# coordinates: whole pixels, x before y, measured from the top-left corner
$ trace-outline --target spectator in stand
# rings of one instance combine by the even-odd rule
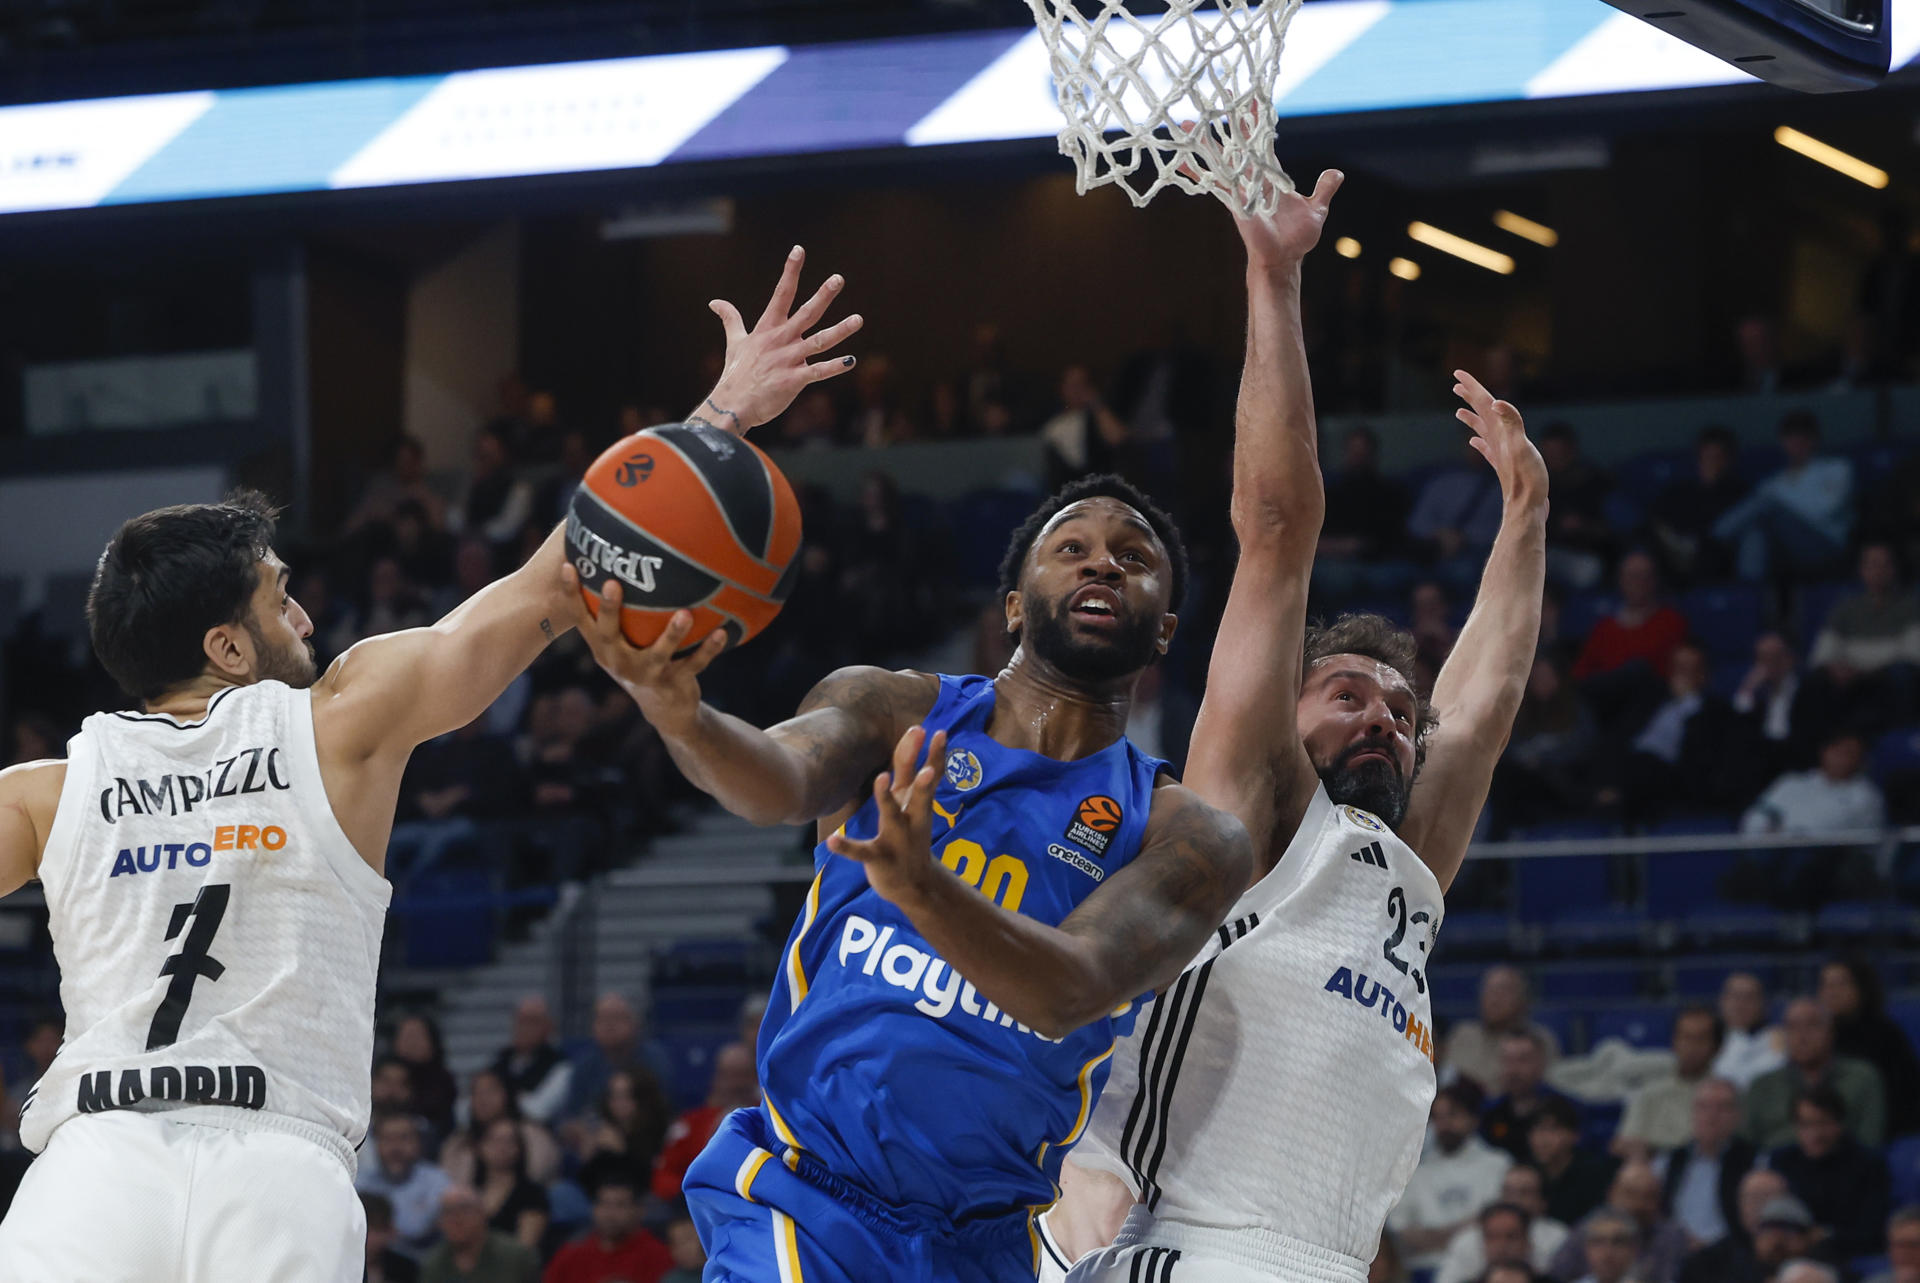
[[[1358,425],[1348,431],[1343,441],[1341,469],[1326,479],[1325,517],[1312,572],[1316,588],[1336,600],[1372,593],[1395,594],[1405,589],[1412,571],[1405,563],[1407,522],[1412,507],[1406,490],[1398,481],[1381,474],[1379,467],[1379,440],[1373,429]]]
[[[1893,545],[1878,540],[1862,545],[1857,566],[1862,591],[1837,602],[1814,641],[1809,663],[1813,671],[1808,680],[1819,705],[1841,720],[1866,721],[1884,729],[1914,712],[1916,683],[1920,669],[1920,599],[1904,585]]]
[[[1449,1245],[1433,1283],[1464,1283],[1479,1278],[1489,1263],[1522,1262],[1542,1272],[1571,1232],[1568,1227],[1546,1214],[1541,1173],[1531,1165],[1520,1163],[1510,1168],[1503,1179],[1499,1202],[1482,1212],[1477,1222],[1460,1231]],[[1509,1215],[1518,1211],[1518,1220],[1505,1220],[1492,1224],[1493,1235],[1488,1235],[1490,1214],[1503,1206]]]
[[[1775,1283],[1843,1283],[1841,1272],[1830,1266],[1814,1260],[1799,1259],[1786,1262],[1775,1275]]]
[[[1510,1261],[1496,1263],[1487,1267],[1483,1274],[1479,1277],[1478,1283],[1540,1283],[1540,1276],[1528,1265],[1522,1262]]]
[[[470,1079],[466,1124],[452,1134],[441,1149],[440,1164],[454,1183],[479,1185],[481,1181],[477,1166],[489,1130],[497,1123],[509,1123],[520,1136],[525,1166],[533,1182],[544,1184],[554,1178],[560,1170],[561,1153],[551,1133],[537,1122],[523,1118],[516,1099],[503,1076],[493,1068],[480,1070]]]
[[[1692,1098],[1690,1139],[1657,1160],[1663,1175],[1662,1209],[1687,1232],[1691,1248],[1697,1249],[1719,1241],[1739,1224],[1738,1189],[1757,1158],[1755,1146],[1738,1135],[1741,1118],[1738,1090],[1725,1079],[1711,1078],[1697,1086]]]
[[[1823,1084],[1804,1089],[1793,1103],[1793,1143],[1772,1150],[1766,1164],[1786,1178],[1792,1193],[1805,1203],[1819,1229],[1820,1238],[1843,1260],[1879,1252],[1890,1199],[1890,1176],[1885,1160],[1846,1133],[1846,1105],[1831,1086]]]
[[[1481,1132],[1488,1141],[1521,1161],[1534,1157],[1530,1141],[1531,1125],[1546,1102],[1558,1100],[1572,1104],[1565,1096],[1545,1084],[1546,1044],[1531,1030],[1506,1035],[1501,1042],[1498,1084],[1502,1093],[1490,1101],[1482,1119]],[[1556,1213],[1556,1219],[1571,1220]]]
[[[432,525],[424,508],[416,501],[408,500],[401,503],[385,527],[388,536],[379,542],[383,552],[397,562],[406,581],[420,590],[423,597],[426,590],[445,583],[450,575],[453,539]]]
[[[1740,1180],[1737,1197],[1737,1216],[1723,1238],[1694,1252],[1682,1267],[1679,1283],[1765,1283],[1769,1272],[1758,1263],[1759,1242],[1765,1230],[1764,1217],[1781,1200],[1790,1197],[1787,1182],[1778,1172],[1755,1168]],[[1803,1241],[1810,1242],[1811,1219],[1809,1215]],[[1793,1254],[1789,1252],[1774,1259],[1775,1267]],[[1781,1249],[1777,1244],[1769,1246],[1769,1255],[1776,1255]]]
[[[1431,1111],[1432,1140],[1423,1153],[1401,1199],[1388,1218],[1387,1226],[1397,1237],[1412,1269],[1424,1271],[1437,1268],[1454,1236],[1473,1223],[1480,1211],[1498,1199],[1502,1181],[1513,1160],[1506,1151],[1493,1148],[1477,1134],[1482,1099],[1477,1089],[1462,1081],[1439,1090]]]
[[[1583,457],[1578,438],[1570,423],[1558,422],[1545,425],[1538,439],[1554,499],[1547,527],[1547,575],[1572,588],[1586,590],[1598,584],[1615,550],[1615,537],[1606,515],[1606,503],[1613,481]]]
[[[1714,537],[1736,548],[1736,566],[1742,578],[1757,583],[1780,571],[1797,575],[1816,574],[1831,566],[1843,551],[1851,531],[1853,479],[1851,464],[1844,459],[1819,457],[1821,438],[1818,420],[1809,410],[1788,412],[1779,426],[1779,442],[1788,459],[1782,471],[1762,482],[1752,494],[1724,514],[1714,527]]]
[[[592,1028],[592,1045],[575,1055],[568,1112],[572,1116],[584,1115],[596,1106],[606,1091],[613,1073],[623,1070],[648,1079],[653,1090],[664,1091],[664,1084],[671,1081],[670,1067],[664,1050],[653,1040],[643,1038],[640,1019],[632,1004],[621,994],[610,992],[602,994],[595,1004]]]
[[[440,1167],[423,1159],[421,1128],[411,1113],[389,1112],[376,1115],[372,1126],[376,1162],[359,1168],[356,1186],[361,1192],[381,1195],[390,1201],[398,1246],[416,1256],[432,1242],[442,1195],[451,1185]]]
[[[509,746],[502,738],[487,733],[487,713],[464,726],[419,747],[404,769],[396,819],[389,842],[388,877],[399,884],[442,864],[455,850],[478,847],[484,837],[479,823],[512,814],[522,806],[526,791],[525,777]]]
[[[1785,1065],[1754,1080],[1746,1101],[1745,1136],[1763,1151],[1790,1144],[1795,1140],[1794,1101],[1813,1087],[1829,1086],[1843,1102],[1843,1116],[1854,1138],[1866,1146],[1879,1147],[1885,1140],[1886,1101],[1879,1073],[1870,1064],[1835,1054],[1833,1018],[1816,1000],[1801,997],[1788,1004],[1783,1022]]]
[[[1050,484],[1057,485],[1089,473],[1126,471],[1126,451],[1129,435],[1127,425],[1105,404],[1087,367],[1076,363],[1063,370],[1059,386],[1060,410],[1044,423],[1039,435],[1048,448]]]
[[[1618,672],[1637,662],[1646,664],[1661,678],[1667,678],[1670,658],[1688,635],[1688,623],[1678,610],[1662,604],[1658,568],[1651,555],[1637,549],[1621,559],[1617,580],[1622,603],[1616,612],[1598,621],[1585,641],[1571,674],[1580,681]]]
[[[1862,958],[1832,959],[1821,968],[1818,1001],[1833,1016],[1835,1053],[1871,1064],[1879,1074],[1888,1104],[1887,1135],[1894,1139],[1920,1130],[1920,1063],[1904,1030],[1887,1015],[1884,989],[1878,972]]]
[[[452,583],[437,591],[431,607],[436,618],[441,617],[497,579],[495,555],[492,545],[481,535],[469,533],[457,542],[452,559]]]
[[[1594,717],[1576,686],[1567,679],[1564,662],[1544,652],[1535,661],[1506,751],[1498,762],[1492,794],[1497,821],[1505,828],[1530,825],[1561,817],[1590,800],[1597,735]]]
[[[1729,974],[1723,982],[1718,1000],[1718,1011],[1723,1027],[1722,1047],[1711,1070],[1715,1077],[1727,1079],[1744,1093],[1758,1077],[1784,1066],[1783,1032],[1768,1023],[1768,1007],[1765,989],[1759,978],[1751,972],[1737,971]]]
[[[1664,1214],[1660,1205],[1661,1179],[1646,1162],[1630,1161],[1622,1164],[1608,1189],[1606,1202],[1576,1226],[1552,1262],[1550,1273],[1561,1280],[1579,1279],[1587,1264],[1595,1236],[1611,1233],[1604,1228],[1610,1220],[1619,1219],[1631,1230],[1634,1251],[1625,1262],[1639,1283],[1674,1283],[1690,1247],[1685,1229]],[[1620,1245],[1607,1243],[1609,1249]]]
[[[1694,1098],[1699,1087],[1706,1081],[1723,1042],[1720,1021],[1710,1008],[1695,1005],[1683,1008],[1676,1016],[1671,1036],[1674,1065],[1672,1073],[1640,1088],[1629,1100],[1612,1143],[1613,1152],[1622,1158],[1649,1160],[1655,1153],[1686,1145],[1693,1130]]]
[[[396,1026],[391,1045],[391,1055],[406,1064],[411,1082],[413,1108],[428,1120],[438,1136],[451,1133],[454,1120],[454,1109],[458,1094],[457,1084],[446,1066],[442,1041],[437,1026],[425,1016],[414,1014],[403,1017]]]
[[[1720,577],[1730,568],[1731,560],[1726,548],[1713,538],[1713,528],[1723,515],[1744,498],[1750,488],[1735,468],[1737,440],[1727,427],[1715,425],[1704,430],[1696,441],[1694,476],[1669,483],[1654,498],[1648,508],[1648,527],[1667,567],[1679,580],[1690,581]]]
[[[603,1180],[594,1193],[592,1228],[587,1234],[562,1248],[548,1266],[541,1283],[656,1283],[675,1267],[674,1257],[666,1246],[640,1226],[640,1195],[637,1187],[615,1176]]]
[[[846,534],[839,590],[843,614],[841,625],[881,654],[895,653],[928,640],[928,622],[941,619],[930,559],[932,551],[906,522],[905,503],[896,481],[876,469],[863,478],[858,505]]]
[[[1866,746],[1860,734],[1844,729],[1829,736],[1821,745],[1816,769],[1786,773],[1777,778],[1742,816],[1741,832],[1751,834],[1774,833],[1817,836],[1841,831],[1884,827],[1886,820],[1885,799],[1866,771]]]
[[[1457,1023],[1446,1041],[1441,1063],[1445,1072],[1470,1079],[1485,1092],[1500,1085],[1503,1056],[1502,1041],[1508,1034],[1523,1033],[1534,1035],[1541,1049],[1545,1065],[1551,1065],[1559,1056],[1559,1043],[1553,1032],[1530,1018],[1530,996],[1525,978],[1517,968],[1502,965],[1491,967],[1484,973],[1478,996],[1478,1018]]]
[[[497,1055],[490,1068],[508,1085],[523,1116],[549,1126],[561,1115],[569,1090],[572,1069],[554,1038],[554,1024],[546,998],[531,994],[516,1003],[510,1041]]]
[[[1580,1283],[1657,1283],[1656,1279],[1635,1272],[1634,1263],[1644,1250],[1643,1240],[1631,1216],[1603,1207],[1591,1215],[1583,1226],[1582,1251],[1574,1271],[1556,1274],[1559,1278]]]
[[[343,533],[351,533],[367,526],[392,522],[401,505],[410,503],[418,506],[429,526],[436,530],[444,528],[446,520],[445,504],[429,485],[424,446],[416,437],[403,435],[395,443],[387,467],[370,478],[355,509],[344,524]]]
[[[534,391],[526,398],[524,415],[510,421],[513,431],[505,440],[513,463],[522,470],[536,470],[551,467],[562,454],[565,430],[562,426],[556,396],[550,391]]]
[[[392,1203],[383,1195],[360,1192],[367,1228],[367,1241],[364,1283],[418,1283],[419,1267],[413,1259],[394,1249],[395,1234]]]
[[[668,1204],[679,1199],[686,1170],[707,1144],[723,1117],[737,1109],[750,1108],[760,1103],[760,1095],[753,1055],[744,1044],[736,1042],[723,1046],[716,1054],[709,1093],[704,1103],[682,1113],[670,1127],[652,1172],[651,1187],[655,1196]]]
[[[667,1245],[675,1267],[662,1278],[661,1283],[702,1283],[702,1275],[707,1258],[693,1222],[687,1216],[678,1216],[667,1224]]]
[[[1605,1200],[1615,1169],[1615,1161],[1579,1148],[1580,1120],[1578,1107],[1569,1098],[1557,1094],[1542,1100],[1527,1129],[1531,1160],[1543,1176],[1543,1190],[1548,1214],[1563,1224],[1574,1225]]]
[[[1748,720],[1748,742],[1758,744],[1769,777],[1804,766],[1817,712],[1810,705],[1798,669],[1798,657],[1782,632],[1769,630],[1755,639],[1755,660],[1732,699],[1734,711]]]
[[[474,1187],[479,1194],[491,1228],[512,1237],[537,1253],[549,1225],[550,1207],[544,1187],[529,1177],[526,1150],[517,1124],[509,1118],[498,1118],[486,1128],[474,1164]]]
[[[1895,1211],[1888,1222],[1886,1230],[1886,1254],[1889,1259],[1889,1268],[1869,1279],[1867,1283],[1920,1283],[1920,1206],[1910,1206]]]
[[[642,1189],[647,1187],[669,1123],[669,1106],[657,1082],[649,1073],[620,1070],[612,1075],[601,1100],[594,1128],[581,1147],[583,1160],[577,1177],[584,1187],[592,1187],[611,1174]]]
[[[402,1113],[414,1118],[423,1137],[433,1131],[427,1120],[419,1115],[413,1105],[411,1075],[405,1062],[388,1055],[375,1063],[372,1073],[370,1088],[371,1114],[376,1117],[384,1113]],[[358,1160],[362,1170],[375,1160],[376,1147],[374,1129],[370,1126],[358,1150]]]
[[[534,500],[534,522],[544,529],[565,520],[574,494],[597,454],[587,433],[579,428],[569,428],[562,434],[556,468],[552,476],[541,484]]]
[[[1444,577],[1458,586],[1469,588],[1477,582],[1486,555],[1499,528],[1502,506],[1497,480],[1490,475],[1483,459],[1466,443],[1472,439],[1470,435],[1462,439],[1466,458],[1432,473],[1417,496],[1407,522],[1408,534],[1425,548]]]
[[[1736,749],[1741,725],[1727,701],[1710,689],[1710,664],[1704,648],[1689,639],[1675,647],[1668,658],[1664,697],[1644,720],[1629,729],[1618,769],[1619,784],[1602,788],[1597,798],[1604,806],[1620,805],[1631,822],[1644,823],[1659,818],[1674,807],[1721,803],[1737,795],[1741,762]]]
[[[439,1199],[438,1225],[443,1239],[422,1262],[421,1283],[536,1283],[539,1277],[539,1261],[534,1252],[508,1235],[489,1227],[480,1196],[470,1187],[456,1185],[448,1187]]]
[[[1437,582],[1427,581],[1416,585],[1412,591],[1410,605],[1410,627],[1416,646],[1415,666],[1416,687],[1428,690],[1453,649],[1458,634],[1451,621],[1451,605],[1444,587]]]
[[[457,533],[479,534],[498,547],[516,539],[533,512],[534,495],[530,485],[513,475],[510,448],[499,432],[491,427],[480,430],[475,439],[468,485],[460,503],[449,512],[449,526]]]
[[[373,561],[368,570],[364,590],[352,619],[351,630],[353,641],[426,625],[429,621],[426,599],[408,580],[398,561],[391,557],[380,557]]]

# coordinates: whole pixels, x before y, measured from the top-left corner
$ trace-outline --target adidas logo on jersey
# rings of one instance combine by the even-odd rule
[[[1376,867],[1384,871],[1390,871],[1385,855],[1379,843],[1375,842],[1349,854],[1349,859],[1358,862]]]
[[[930,952],[901,942],[892,942],[897,929],[891,925],[882,927],[858,915],[847,916],[837,953],[841,966],[857,966],[863,975],[879,978],[897,989],[916,991],[921,995],[912,1005],[917,1010],[936,1019],[947,1019],[956,1008],[968,1016],[1007,1028],[1013,1028],[1046,1042],[1056,1042],[1016,1021],[990,1001],[983,1004],[971,983],[965,981],[945,960]]]

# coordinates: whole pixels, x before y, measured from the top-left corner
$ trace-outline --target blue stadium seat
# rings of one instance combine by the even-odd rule
[[[1528,857],[1518,860],[1514,869],[1515,903],[1520,918],[1529,924],[1545,923],[1608,904],[1611,899],[1611,882],[1606,855]],[[1516,829],[1513,837],[1522,841],[1599,839],[1619,836],[1619,826],[1607,821],[1575,820]]]
[[[1533,1019],[1553,1033],[1563,1052],[1571,1053],[1579,1051],[1582,1045],[1577,1037],[1581,1023],[1577,1011],[1549,1005],[1536,1005],[1531,1014]]]
[[[1621,603],[1619,597],[1611,593],[1587,592],[1573,592],[1566,595],[1562,601],[1560,633],[1561,637],[1577,644],[1585,638],[1600,619],[1616,611]]]
[[[1475,1009],[1482,971],[1481,967],[1436,966],[1428,972],[1431,1002],[1436,1009],[1471,1011]]]
[[[1646,904],[1648,917],[1661,921],[1677,920],[1717,902],[1722,878],[1738,861],[1739,853],[1731,851],[1653,853],[1646,857]]]
[[[1888,732],[1875,743],[1872,753],[1872,768],[1875,775],[1882,776],[1920,771],[1920,726],[1908,726]]]
[[[592,1204],[588,1195],[574,1182],[562,1179],[553,1182],[547,1188],[550,1218],[554,1225],[571,1231],[584,1226],[591,1222]]]
[[[1896,1208],[1920,1203],[1920,1136],[1897,1139],[1890,1142],[1886,1150],[1886,1157],[1891,1176],[1892,1203]]]
[[[1716,1000],[1727,975],[1736,970],[1752,973],[1770,990],[1775,986],[1775,973],[1772,967],[1749,965],[1742,962],[1736,965],[1728,963],[1678,964],[1673,967],[1673,992],[1679,998],[1693,1000]]]
[[[1910,1042],[1920,1047],[1920,999],[1896,999],[1888,1002],[1887,1007],[1888,1014],[1905,1032]]]
[[[1738,584],[1693,589],[1682,597],[1678,607],[1687,618],[1692,635],[1704,645],[1712,659],[1722,666],[1751,661],[1754,639],[1763,628],[1765,620],[1765,589],[1758,585]]]
[[[1606,1038],[1618,1038],[1638,1048],[1664,1048],[1670,1045],[1676,1009],[1669,1005],[1649,1005],[1615,1008],[1594,1013],[1589,1021],[1590,1040],[1594,1045]]]
[[[758,991],[756,987],[720,985],[673,985],[654,985],[652,996],[651,1018],[657,1027],[665,1027],[712,1023],[729,1018],[739,1011],[749,994]]]
[[[1617,492],[1630,494],[1644,505],[1675,481],[1693,474],[1694,454],[1691,448],[1681,450],[1656,451],[1640,454],[1621,463],[1614,471]]]
[[[668,1058],[672,1080],[664,1085],[677,1108],[688,1108],[704,1100],[711,1083],[713,1059],[718,1050],[733,1039],[736,1031],[734,1023],[730,1020],[726,1023],[681,1026],[670,1030],[663,1026],[660,1040]]]
[[[420,968],[445,968],[475,966],[489,961],[492,954],[495,906],[491,875],[485,871],[442,868],[421,874],[391,912],[404,923],[405,965]]]
[[[1797,942],[1804,937],[1803,924],[1790,915],[1761,905],[1708,904],[1687,912],[1683,919],[1683,930],[1694,942],[1718,945],[1746,945],[1778,948],[1784,940]]]
[[[1636,964],[1609,966],[1603,964],[1583,966],[1573,969],[1547,971],[1540,977],[1539,988],[1542,998],[1558,1002],[1632,999],[1641,996],[1642,988],[1640,966]]]
[[[1796,618],[1799,648],[1803,656],[1808,651],[1830,612],[1840,599],[1858,590],[1858,584],[1849,580],[1810,583],[1801,589]]]
[[[1580,1143],[1590,1149],[1604,1153],[1618,1130],[1624,1111],[1624,1101],[1588,1102],[1583,1101],[1580,1108],[1581,1122]]]
[[[1855,940],[1899,934],[1907,925],[1913,914],[1901,906],[1884,900],[1835,900],[1820,908],[1814,917],[1814,932],[1824,940]]]
[[[1435,950],[1451,957],[1461,954],[1478,954],[1490,949],[1506,949],[1510,940],[1512,924],[1508,913],[1496,910],[1464,910],[1445,917]]]

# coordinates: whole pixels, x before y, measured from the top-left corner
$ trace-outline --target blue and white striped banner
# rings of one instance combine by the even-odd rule
[[[791,48],[772,47],[483,70],[443,75],[155,95],[0,108],[0,213],[133,203],[650,167],[684,161],[1051,137],[1059,126],[1046,53],[1036,31],[1024,29]],[[1283,116],[1710,86],[1751,81],[1746,74],[1596,0],[1322,0],[1304,5],[1289,31],[1277,101]],[[1894,0],[1896,67],[1920,54],[1920,0]]]

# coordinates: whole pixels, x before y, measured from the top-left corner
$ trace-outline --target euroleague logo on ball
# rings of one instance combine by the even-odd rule
[[[1092,795],[1082,800],[1076,810],[1075,817],[1064,832],[1065,839],[1087,849],[1097,856],[1105,854],[1123,819],[1123,810],[1115,799],[1106,795]]]
[[[647,480],[654,470],[655,464],[651,455],[646,453],[638,453],[631,456],[621,464],[615,477],[616,485],[629,488]]]

